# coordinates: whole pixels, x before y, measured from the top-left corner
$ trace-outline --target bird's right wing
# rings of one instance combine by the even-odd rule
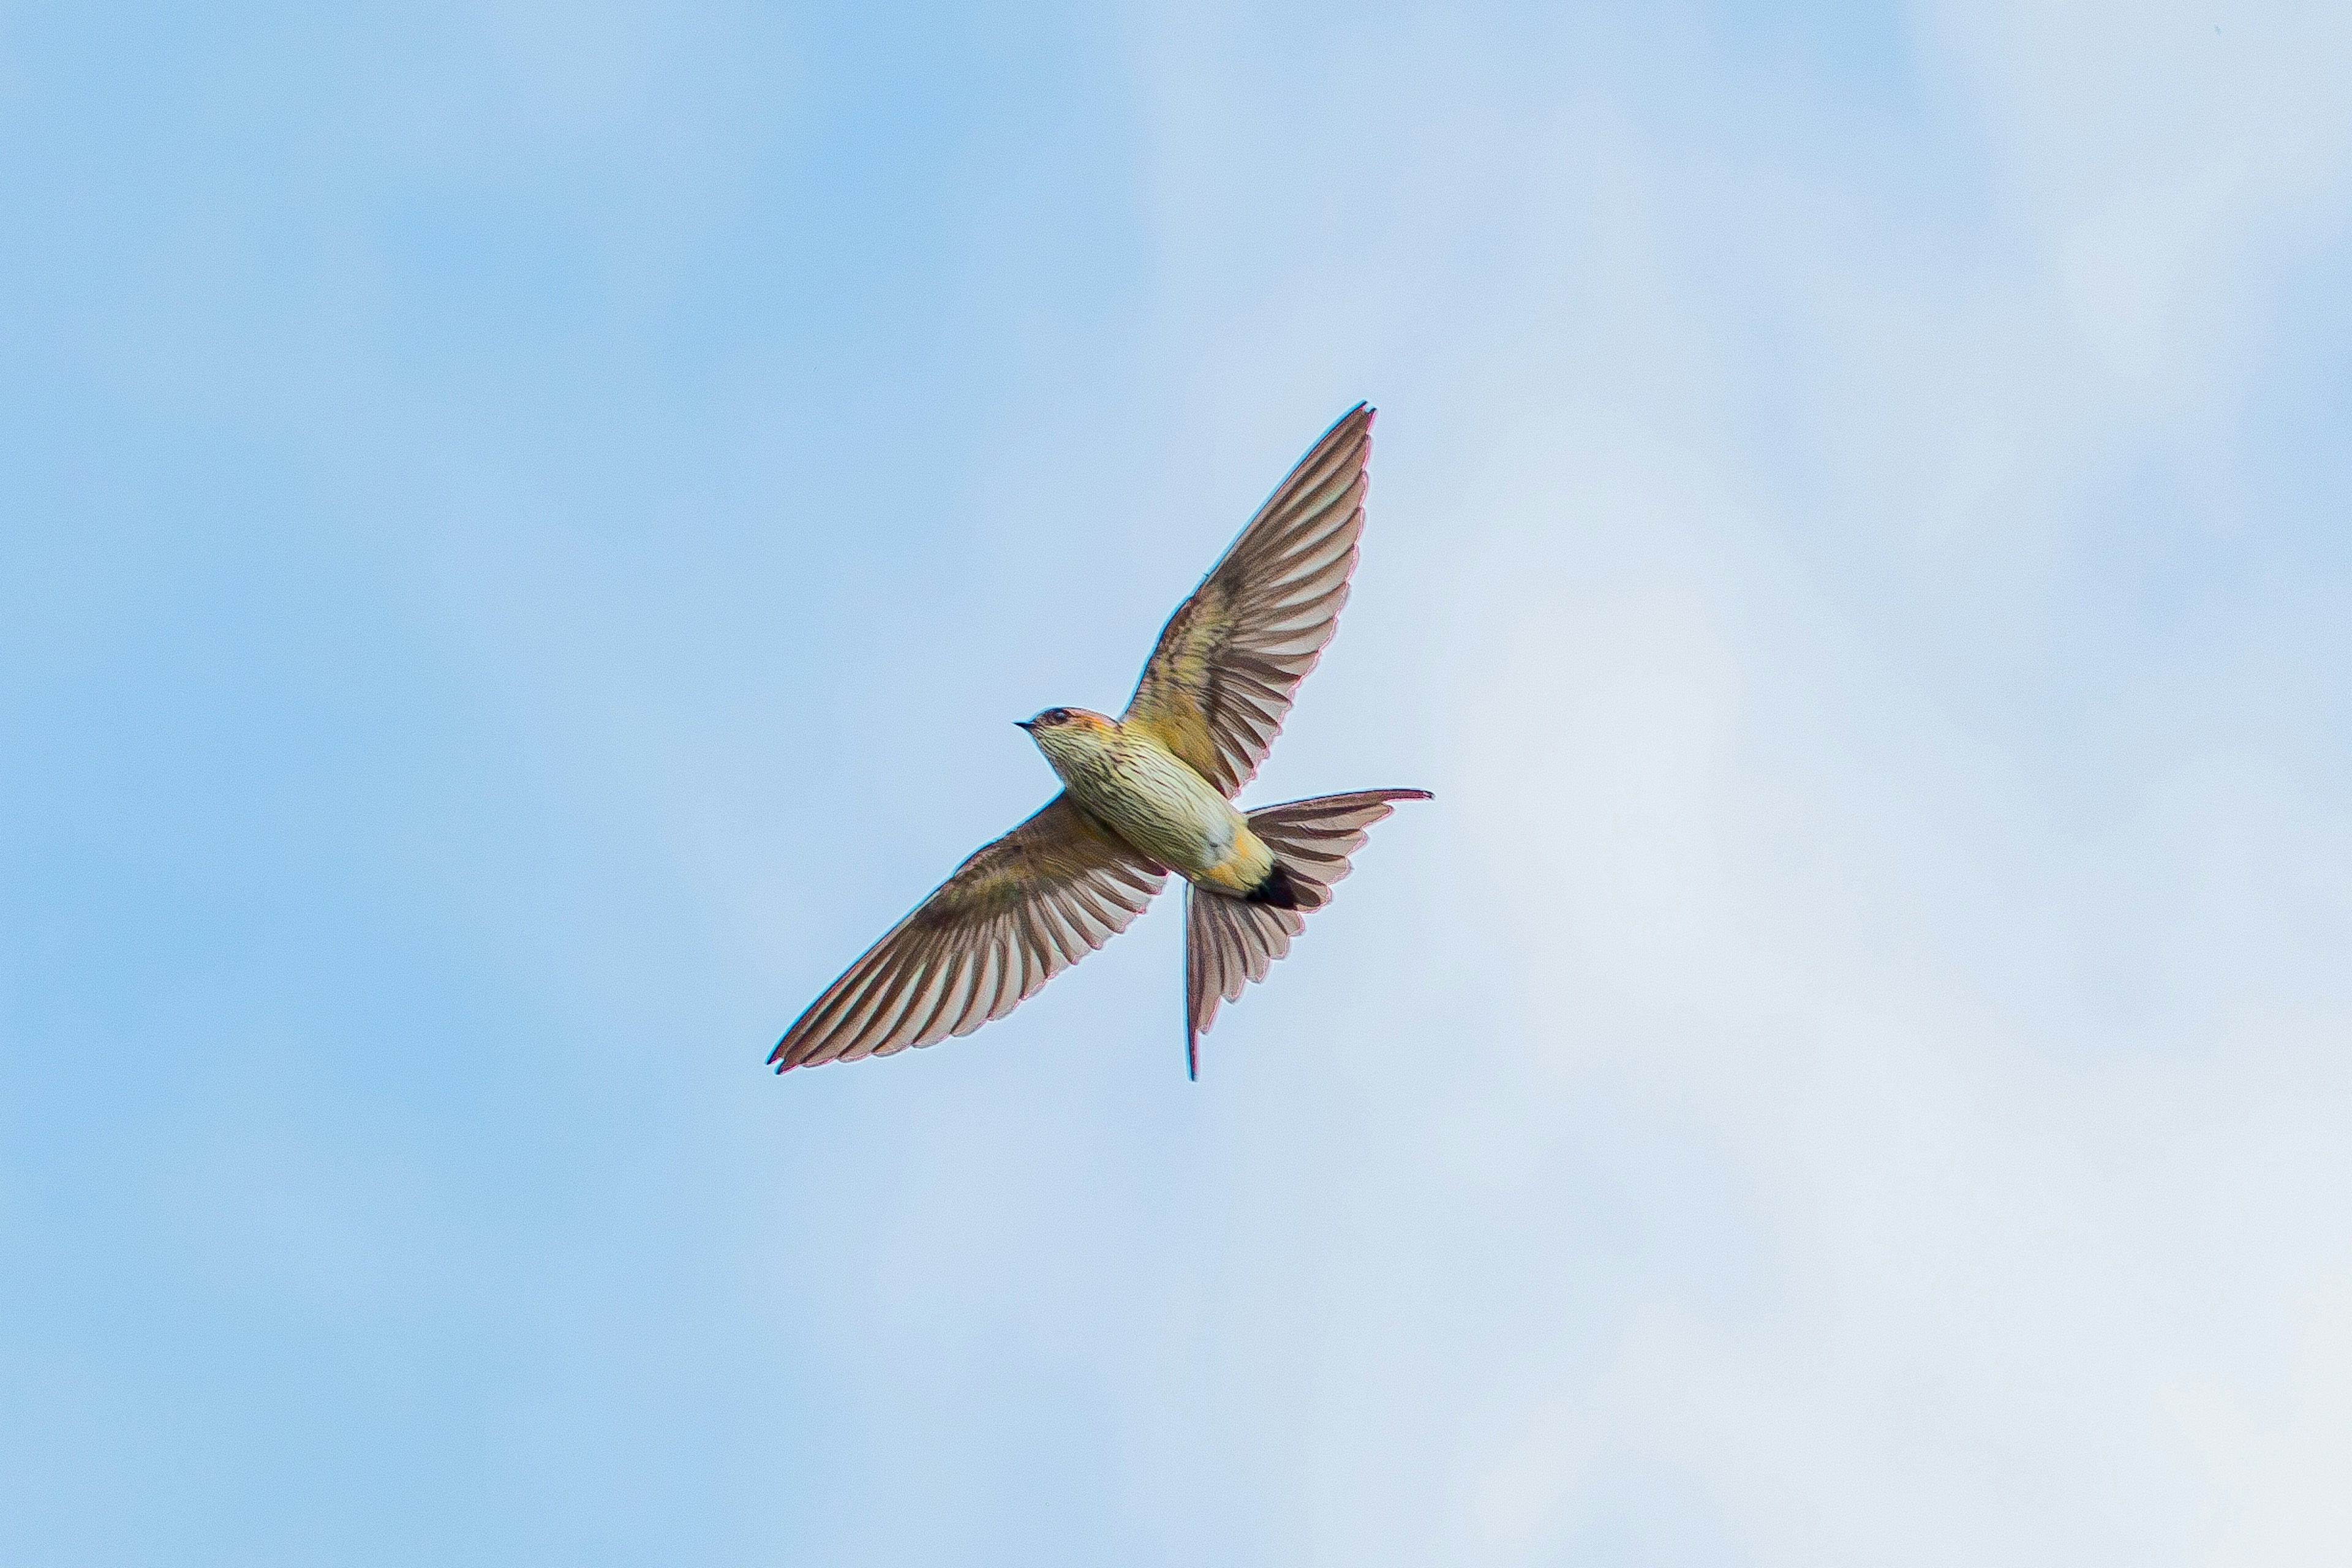
[[[895,1052],[965,1034],[1008,1013],[1055,975],[1128,926],[1164,885],[1165,872],[1087,817],[1065,793],[1007,834],[971,855],[954,874],[851,966],[787,1031],[768,1060],[778,1070]]]
[[[1164,627],[1122,721],[1152,736],[1231,798],[1255,774],[1291,705],[1295,690],[1333,636],[1357,557],[1356,542],[1362,529],[1373,410],[1361,404],[1340,419],[1298,463]]]

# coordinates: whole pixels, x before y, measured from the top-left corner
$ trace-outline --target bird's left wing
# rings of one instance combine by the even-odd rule
[[[1298,463],[1163,629],[1122,721],[1148,732],[1230,797],[1255,774],[1290,707],[1295,690],[1332,637],[1357,558],[1374,410],[1361,404],[1340,419]]]
[[[1164,885],[1164,871],[1103,828],[1062,794],[1005,836],[983,847],[843,974],[787,1031],[768,1060],[778,1070],[897,1052],[967,1033],[1008,1013],[1054,976],[1129,925]]]

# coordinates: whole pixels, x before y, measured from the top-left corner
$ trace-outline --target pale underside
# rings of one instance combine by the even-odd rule
[[[1084,731],[1048,748],[1048,754],[1072,796],[1088,814],[1150,858],[1191,880],[1233,894],[1246,893],[1266,876],[1273,859],[1231,802],[1185,763],[1146,736],[1125,732],[1105,737]]]

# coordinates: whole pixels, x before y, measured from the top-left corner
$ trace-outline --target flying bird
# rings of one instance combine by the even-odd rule
[[[974,854],[833,984],[788,1029],[768,1060],[776,1070],[881,1056],[968,1034],[1034,995],[1048,980],[1129,925],[1174,872],[1186,879],[1187,1076],[1197,1078],[1198,1041],[1220,1006],[1265,976],[1350,868],[1350,858],[1398,800],[1432,798],[1426,790],[1381,788],[1241,811],[1232,801],[1262,763],[1303,679],[1336,631],[1363,528],[1373,409],[1359,404],[1313,446],[1164,626],[1124,715],[1116,720],[1079,708],[1051,707],[1019,723],[1044,753],[1065,787],[1036,814]]]

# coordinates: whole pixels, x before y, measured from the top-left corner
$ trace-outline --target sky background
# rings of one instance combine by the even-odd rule
[[[80,1564],[2342,1564],[2352,1536],[2352,8],[2319,4],[840,8],[574,1],[467,5],[0,5],[0,1562]],[[761,1060],[792,1016],[912,901],[1054,787],[1013,720],[1055,703],[1117,710],[1161,621],[1313,437],[1359,398],[1381,406],[1365,555],[1342,628],[1248,801],[1417,784],[1274,980],[1223,1014],[1185,1083],[1176,899],[1003,1023],[931,1051],[772,1079]]]

